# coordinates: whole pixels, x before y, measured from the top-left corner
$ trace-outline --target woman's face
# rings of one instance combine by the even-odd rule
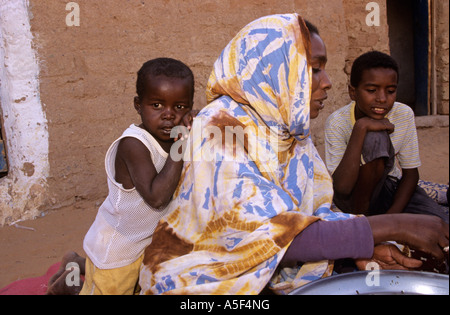
[[[324,107],[324,102],[327,98],[327,92],[332,86],[331,82],[325,70],[325,66],[327,62],[327,54],[325,45],[323,41],[320,36],[316,34],[312,34],[311,39],[311,47],[312,57],[311,61],[312,73],[312,88],[310,106],[310,118],[313,119],[318,117],[320,112]]]

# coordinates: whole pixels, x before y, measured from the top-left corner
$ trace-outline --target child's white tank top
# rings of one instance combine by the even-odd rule
[[[118,145],[121,139],[127,137],[134,137],[141,141],[148,149],[158,174],[165,164],[168,155],[161,147],[154,137],[145,130],[135,125],[131,125],[110,147],[105,158],[105,164],[109,193],[106,199],[100,207],[95,220],[85,237],[83,247],[86,253],[97,268],[104,269],[110,269],[122,267],[132,263],[138,259],[146,247],[151,243],[152,235],[159,221],[167,213],[167,207],[161,211],[157,211],[147,204],[135,189],[125,189],[115,181],[115,161]]]

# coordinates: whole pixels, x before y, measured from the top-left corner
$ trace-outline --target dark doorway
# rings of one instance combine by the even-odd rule
[[[6,154],[6,151],[4,139],[3,117],[2,113],[1,102],[0,105],[0,178],[1,178],[7,175],[8,169]]]
[[[2,129],[1,120],[1,116],[0,119],[0,178],[1,178],[7,175],[7,169],[8,171],[7,164],[6,155],[6,151],[2,135]]]
[[[429,0],[387,0],[387,14],[389,29],[389,37],[391,54],[399,64],[400,70],[400,80],[397,100],[410,106],[414,111],[417,117],[430,114],[429,105],[430,65],[429,67],[430,53],[429,37],[430,33],[429,28],[430,23],[429,18]]]

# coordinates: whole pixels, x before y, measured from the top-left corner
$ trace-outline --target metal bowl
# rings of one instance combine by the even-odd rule
[[[290,295],[404,295],[449,295],[449,276],[441,274],[425,272],[411,271],[378,270],[374,271],[361,271],[337,275],[315,281],[291,292]]]

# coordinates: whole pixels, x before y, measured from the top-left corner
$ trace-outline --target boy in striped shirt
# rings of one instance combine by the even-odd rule
[[[437,215],[448,223],[448,214],[418,186],[420,159],[414,113],[410,107],[396,101],[397,87],[399,78],[398,65],[392,57],[376,50],[364,54],[357,58],[352,67],[349,90],[352,101],[349,105],[339,109],[330,115],[325,126],[325,153],[327,168],[332,175],[335,193],[334,202],[342,211],[357,214],[372,215],[384,213],[398,213],[405,212]]]

